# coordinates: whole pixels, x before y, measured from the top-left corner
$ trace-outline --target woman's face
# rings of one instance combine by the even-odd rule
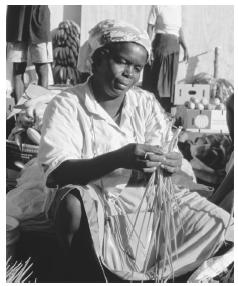
[[[104,92],[107,97],[114,98],[118,97],[125,94],[131,87],[137,83],[140,77],[140,74],[143,68],[146,63],[148,55],[146,49],[142,46],[138,44],[130,42],[130,43],[125,42],[113,44],[112,48],[108,54],[104,56],[99,65],[94,72],[94,76],[97,80],[97,84],[100,90]]]

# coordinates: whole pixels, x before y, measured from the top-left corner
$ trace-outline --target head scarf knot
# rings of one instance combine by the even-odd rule
[[[114,42],[133,42],[137,43],[141,45],[145,48],[149,56],[151,48],[151,43],[148,34],[144,31],[132,25],[125,22],[107,19],[98,23],[96,26],[89,31],[89,38],[82,46],[79,51],[78,63],[78,67],[79,71],[91,73],[92,72],[91,68],[92,64],[92,56],[95,51],[99,48],[104,46],[109,43]]]

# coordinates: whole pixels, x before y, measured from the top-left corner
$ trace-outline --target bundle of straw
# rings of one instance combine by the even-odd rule
[[[11,262],[11,257],[9,257],[7,261],[6,272],[6,282],[9,283],[21,283],[30,282],[29,279],[33,273],[33,271],[29,272],[33,264],[31,263],[30,265],[30,258],[24,263],[16,261],[13,265]]]
[[[134,224],[131,233],[131,237],[135,229],[136,223],[144,200],[147,199],[147,211],[150,212],[150,220],[153,214],[152,232],[146,258],[144,270],[144,274],[147,272],[150,259],[151,259],[152,251],[155,251],[155,261],[154,272],[153,274],[155,282],[166,282],[170,277],[174,278],[174,274],[172,256],[172,250],[174,247],[176,256],[177,256],[176,226],[174,218],[174,209],[179,213],[179,207],[175,196],[174,187],[171,177],[165,170],[159,167],[151,176],[147,185],[145,192],[138,208]],[[174,148],[177,142],[179,134],[182,128],[178,127],[175,131],[168,147],[168,151],[172,151]],[[163,275],[168,264],[170,268],[170,275]],[[140,242],[141,231],[138,236],[138,242],[136,256],[137,258],[138,246]],[[163,236],[165,243],[162,245],[159,238]],[[182,228],[182,222],[180,218],[180,227]],[[169,128],[172,129],[172,121]],[[143,228],[144,220],[143,220],[141,229]],[[174,245],[171,245],[173,241]]]

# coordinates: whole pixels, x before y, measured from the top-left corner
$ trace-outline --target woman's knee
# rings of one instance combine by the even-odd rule
[[[69,193],[62,201],[59,207],[56,217],[56,221],[59,226],[64,232],[69,233],[74,233],[79,230],[81,220],[82,212],[82,208],[80,200],[73,194]]]

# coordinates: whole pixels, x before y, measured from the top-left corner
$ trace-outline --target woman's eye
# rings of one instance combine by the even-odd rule
[[[118,63],[122,64],[127,65],[127,62],[124,60],[122,59],[118,61],[120,62]]]
[[[113,57],[113,59],[116,63],[121,64],[127,64],[127,61],[125,59],[118,57]]]
[[[140,66],[136,66],[135,69],[135,71],[139,73],[140,71],[141,73],[142,67]]]

